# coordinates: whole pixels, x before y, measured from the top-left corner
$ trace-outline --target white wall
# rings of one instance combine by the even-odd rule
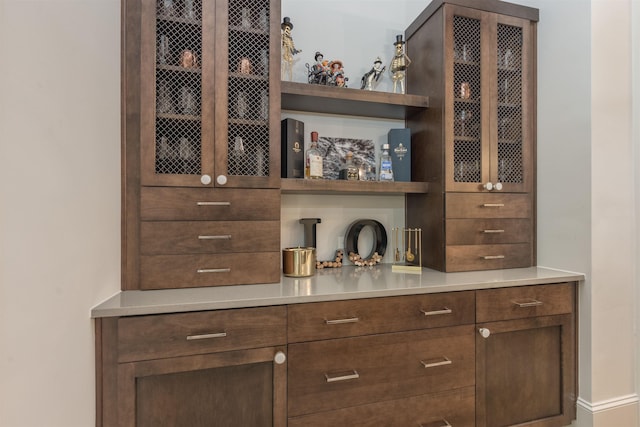
[[[119,102],[120,5],[118,0],[0,0],[0,301],[0,427],[87,427],[94,423],[94,351],[90,308],[119,290],[120,224],[120,151]],[[640,230],[639,219],[633,215],[640,209],[639,176],[630,159],[640,161],[637,110],[630,119],[630,106],[622,107],[609,97],[630,94],[629,71],[623,45],[629,44],[629,6],[639,18],[636,0],[523,0],[517,2],[540,8],[538,90],[538,220],[539,264],[585,272],[589,276],[581,294],[580,396],[584,401],[580,425],[637,427],[637,384],[632,383],[639,357],[628,344],[634,341],[633,315],[639,325],[637,272],[633,269]],[[322,0],[283,0],[283,13],[292,17],[301,63],[311,62],[314,50],[324,50],[325,56],[344,60],[346,72],[354,85],[375,56],[382,54],[389,60],[392,51],[383,52],[429,0]],[[289,223],[310,212],[322,217],[329,234],[339,234],[343,220],[330,211],[320,209],[327,199],[285,195],[282,220]],[[391,195],[359,202],[342,198],[339,203],[344,217],[369,216],[381,204],[383,221],[395,224],[402,216],[401,200]],[[368,135],[380,138],[387,123],[355,123],[351,120],[320,117],[315,124],[320,132],[350,133],[365,127]],[[299,232],[283,230],[283,246],[296,243]],[[305,30],[318,27],[332,30],[318,32],[317,42],[309,41]],[[322,256],[330,255],[333,238],[328,238]],[[634,421],[619,403],[624,403],[636,413]],[[640,46],[635,19],[635,53]],[[635,146],[630,146],[630,129],[635,129]],[[640,104],[639,88],[635,85],[635,105]]]
[[[633,157],[635,167],[634,170],[635,194],[635,249],[636,253],[635,288],[635,300],[637,304],[635,308],[636,320],[634,333],[636,346],[635,348],[636,370],[636,393],[640,393],[640,370],[638,366],[640,362],[640,264],[637,260],[640,255],[640,139],[640,3],[636,1],[631,4],[632,49],[632,88],[633,92],[632,109],[632,134],[634,154]],[[640,408],[639,406],[637,416],[640,420]]]
[[[0,396],[0,427],[88,427],[94,424],[94,377],[93,323],[89,318],[91,306],[120,289],[120,201],[119,44],[120,8],[118,0],[53,0],[39,1],[1,0],[0,5]]]
[[[637,392],[635,386],[635,371],[638,362],[634,357],[634,326],[636,301],[632,298],[635,293],[635,262],[637,258],[634,237],[634,184],[631,108],[632,95],[631,84],[631,1],[593,0],[592,5],[591,69],[592,73],[591,131],[592,163],[591,186],[592,204],[591,327],[592,350],[591,395],[584,395],[596,412],[602,402],[621,401],[620,413],[629,411],[637,426]],[[605,415],[597,413],[596,420]],[[635,409],[630,401],[635,398]]]

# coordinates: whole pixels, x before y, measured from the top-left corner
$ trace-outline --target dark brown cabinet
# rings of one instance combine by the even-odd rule
[[[425,266],[443,271],[463,271],[535,266],[535,205],[534,192],[535,170],[535,112],[536,100],[535,59],[537,10],[498,1],[474,2],[464,0],[438,1],[432,2],[406,31],[408,55],[415,59],[407,74],[411,93],[430,96],[430,109],[410,116],[406,122],[413,132],[412,147],[415,161],[424,166],[412,168],[418,172],[414,180],[429,182],[429,195],[408,195],[407,223],[424,229]],[[468,210],[450,210],[449,206],[459,200],[469,201]],[[478,206],[484,212],[474,215],[471,211]],[[465,240],[459,238],[462,232],[469,237]],[[495,202],[495,194],[499,194],[501,200]],[[482,216],[483,222],[473,221]]]
[[[568,283],[564,284],[481,291],[477,291],[477,307],[478,333],[476,341],[476,427],[511,426],[563,427],[570,424],[575,417],[577,390],[576,384],[575,287]]]
[[[132,56],[139,62],[141,178],[142,185],[203,186],[277,188],[279,184],[279,116],[280,94],[279,79],[271,79],[271,75],[279,76],[278,48],[279,44],[279,3],[266,0],[253,1],[243,0],[139,0],[140,4],[140,42]]]
[[[455,292],[451,293],[292,305],[288,311],[289,362],[288,367],[288,406],[289,426],[319,426],[342,425],[364,426],[383,425],[446,425],[449,421],[461,426],[473,426],[475,369],[474,338],[474,292]]]
[[[99,319],[96,327],[99,359],[98,378],[104,388],[98,390],[98,426],[140,427],[147,426],[167,426],[244,425],[285,427],[286,422],[286,311],[284,307],[265,308]]]
[[[487,427],[519,426],[563,427],[575,420],[577,358],[576,353],[576,282],[413,295],[293,304],[280,306],[106,318],[96,319],[97,388],[97,426],[244,425],[306,427],[400,425]]]
[[[280,277],[279,259],[280,197],[280,65],[279,54],[280,32],[280,2],[265,0],[123,0],[123,172],[123,289],[159,289],[277,282]]]

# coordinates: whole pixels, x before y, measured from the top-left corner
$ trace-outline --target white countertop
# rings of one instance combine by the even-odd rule
[[[585,280],[584,274],[540,267],[453,273],[446,273],[424,268],[421,274],[392,272],[391,264],[371,267],[345,266],[341,268],[318,270],[314,276],[303,278],[282,277],[281,283],[158,290],[122,291],[91,309],[92,318],[168,313],[277,305],[300,303],[420,294],[554,283]]]

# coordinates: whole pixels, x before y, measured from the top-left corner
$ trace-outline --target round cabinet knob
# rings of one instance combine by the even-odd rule
[[[479,331],[480,335],[484,338],[488,338],[489,337],[491,333],[489,329],[487,328],[480,328]]]
[[[483,188],[489,191],[493,190],[494,186],[491,182],[487,182],[487,183],[483,185]]]
[[[274,358],[274,362],[279,365],[284,363],[286,360],[286,356],[284,352],[280,351],[279,351],[275,354]]]
[[[503,184],[499,182],[495,184],[494,189],[498,191],[501,191],[503,187],[502,185]]]
[[[211,176],[207,174],[201,176],[201,182],[203,185],[207,185],[211,184],[212,180]]]
[[[218,177],[217,175],[216,182],[220,185],[225,185],[227,182],[227,177],[224,175],[219,175]]]

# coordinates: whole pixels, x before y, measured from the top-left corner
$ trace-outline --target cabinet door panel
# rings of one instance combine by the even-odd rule
[[[530,192],[533,187],[533,172],[532,148],[534,144],[535,86],[532,51],[531,23],[526,20],[508,16],[496,15],[494,34],[496,58],[491,68],[495,83],[493,94],[496,98],[492,116],[492,140],[494,153],[490,181],[503,183],[503,191]]]
[[[286,364],[278,364],[273,362],[276,351],[284,351],[284,348],[264,348],[260,349],[151,361],[120,364],[118,369],[119,385],[118,399],[119,405],[119,427],[206,426],[210,425],[282,427],[286,426],[286,408],[284,404],[286,389]]]
[[[445,103],[446,149],[445,181],[446,191],[479,191],[482,183],[488,181],[490,166],[490,148],[488,143],[490,136],[490,77],[486,71],[492,49],[489,43],[486,18],[487,14],[478,10],[459,7],[445,4],[445,41],[446,57]]]
[[[202,187],[201,176],[213,174],[214,92],[214,58],[215,44],[202,35],[214,32],[214,2],[194,0],[192,9],[182,8],[174,2],[164,2],[160,0],[142,0],[142,8],[140,54],[137,58],[141,65],[140,91],[141,95],[141,113],[139,117],[129,117],[129,124],[140,122],[140,139],[131,143],[140,144],[141,161],[140,166],[140,180],[143,185],[184,186]],[[139,88],[127,87],[132,91]]]
[[[572,315],[562,315],[482,324],[478,327],[490,330],[489,338],[484,338],[477,333],[476,344],[477,375],[476,382],[477,402],[476,407],[477,427],[494,427],[510,425],[534,425],[538,427],[559,427],[569,425],[575,416],[575,353]]]
[[[469,325],[409,332],[385,334],[294,344],[289,344],[289,386],[288,398],[289,417],[422,394],[473,385],[474,381],[474,325]]]
[[[329,427],[344,426],[355,427],[406,426],[441,427],[449,425],[457,427],[475,427],[475,395],[473,386],[456,390],[376,403],[298,417],[289,418],[288,427]]]
[[[215,40],[218,47],[216,52],[215,99],[216,122],[215,135],[215,174],[226,176],[226,183],[220,184],[216,181],[216,186],[255,188],[278,188],[280,184],[280,60],[280,2],[265,0],[232,0],[216,2],[216,25]]]

